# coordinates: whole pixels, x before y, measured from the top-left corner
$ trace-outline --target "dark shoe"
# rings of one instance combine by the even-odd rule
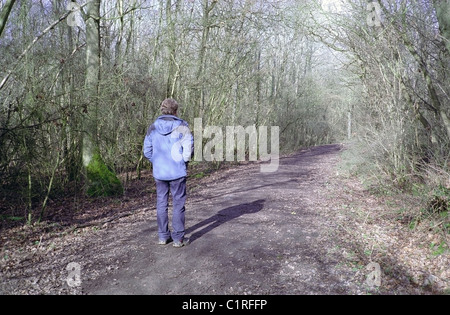
[[[167,245],[173,241],[170,237],[169,239],[165,240],[159,240],[158,245]]]
[[[178,248],[180,248],[188,245],[190,241],[188,238],[186,238],[180,241],[174,241],[173,246],[173,247]]]

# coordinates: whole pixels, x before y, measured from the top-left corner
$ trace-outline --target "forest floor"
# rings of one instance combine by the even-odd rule
[[[181,249],[157,245],[157,230],[154,189],[150,173],[145,173],[144,179],[129,181],[124,197],[115,199],[73,200],[65,205],[52,205],[44,222],[36,225],[4,228],[0,232],[0,294],[268,294],[272,295],[299,294],[448,294],[450,286],[450,256],[448,251],[436,252],[430,244],[439,244],[441,235],[431,229],[411,230],[404,217],[405,209],[419,207],[416,199],[402,195],[375,195],[356,177],[343,174],[343,145],[328,145],[303,150],[282,158],[277,173],[260,173],[260,163],[246,163],[221,169],[206,176],[203,172],[191,175],[188,181],[189,193],[186,214],[187,235],[192,243]],[[380,266],[380,272],[367,267]]]

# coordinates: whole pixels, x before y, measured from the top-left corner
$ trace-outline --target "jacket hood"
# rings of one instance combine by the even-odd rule
[[[155,121],[154,126],[157,132],[165,136],[170,134],[177,128],[182,124],[183,120],[175,116],[169,115],[165,115],[161,116]]]

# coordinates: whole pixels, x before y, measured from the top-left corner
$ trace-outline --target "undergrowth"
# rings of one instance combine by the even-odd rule
[[[394,214],[392,218],[402,223],[413,232],[433,232],[441,235],[440,240],[429,245],[434,255],[439,255],[450,251],[450,218],[449,214],[450,204],[450,176],[447,169],[433,165],[425,165],[413,173],[403,174],[401,179],[397,178],[394,173],[390,173],[385,169],[381,170],[383,165],[371,158],[370,150],[360,143],[353,143],[348,145],[342,154],[340,169],[342,175],[349,177],[357,177],[371,194],[384,198],[405,199],[404,205],[399,208],[392,209]]]

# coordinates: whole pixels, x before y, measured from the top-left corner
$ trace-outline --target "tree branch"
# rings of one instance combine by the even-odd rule
[[[2,34],[5,27],[6,26],[9,15],[16,0],[8,0],[3,9],[0,13],[0,38]]]
[[[68,11],[57,20],[55,21],[49,26],[31,42],[21,54],[16,61],[15,65],[8,71],[6,75],[0,83],[0,90],[2,90],[12,74],[17,68],[20,62],[27,54],[36,43],[44,36],[54,28],[61,22],[65,20],[72,12]],[[80,7],[82,7],[89,3],[88,1],[87,3],[82,6]]]

